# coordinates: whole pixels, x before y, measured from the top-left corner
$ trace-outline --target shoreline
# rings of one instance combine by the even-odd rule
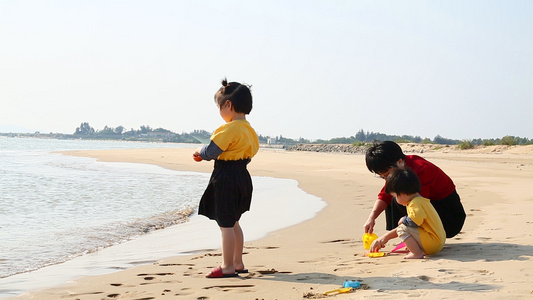
[[[368,289],[337,296],[341,299],[360,298],[452,297],[467,298],[483,296],[489,298],[513,297],[517,298],[531,296],[530,279],[533,275],[533,248],[531,244],[533,225],[527,212],[533,209],[533,201],[528,189],[533,173],[533,157],[529,153],[514,155],[509,163],[505,158],[494,160],[495,154],[420,153],[452,176],[468,216],[463,232],[453,239],[448,239],[445,248],[441,253],[419,261],[404,261],[401,256],[393,255],[378,259],[366,258],[361,242],[362,226],[383,183],[371,175],[364,165],[364,155],[300,152],[260,151],[249,166],[251,175],[295,179],[302,190],[323,199],[328,205],[313,218],[293,226],[276,231],[261,239],[245,243],[245,262],[250,273],[237,278],[205,279],[204,275],[221,262],[220,249],[172,258],[110,274],[83,278],[66,285],[26,294],[15,299],[101,299],[111,295],[124,299],[154,298],[211,299],[300,299],[305,295],[319,294],[340,287],[345,279],[360,280]],[[211,172],[210,164],[199,164],[192,161],[189,149],[153,149],[145,150],[77,151],[74,155],[95,157],[102,161],[117,161],[149,163],[177,170]],[[384,219],[379,217],[374,231],[379,235],[384,233]],[[393,249],[392,244],[383,250]]]
[[[220,246],[219,229],[208,219],[199,215],[195,212],[191,212],[186,221],[158,230],[151,231],[146,234],[134,237],[124,242],[76,256],[66,261],[52,264],[30,271],[8,276],[0,279],[0,299],[11,297],[28,292],[62,284],[86,276],[101,275],[179,255],[183,255],[215,249]],[[326,205],[322,200],[306,193],[297,187],[297,183],[293,180],[253,176],[255,188],[254,198],[250,211],[243,215],[240,222],[248,229],[246,233],[249,240],[256,240],[264,237],[271,232],[302,222],[312,217]],[[290,215],[280,215],[279,222],[260,226],[255,225],[254,219],[260,219],[264,225],[268,220],[259,212],[273,211],[273,205],[282,205],[286,200],[291,200],[295,209],[301,212],[298,216]],[[201,174],[208,178],[208,173],[204,173],[163,169],[173,172],[180,172],[180,176]],[[155,166],[146,164],[135,164],[139,169]],[[284,197],[279,197],[276,193],[282,193]]]

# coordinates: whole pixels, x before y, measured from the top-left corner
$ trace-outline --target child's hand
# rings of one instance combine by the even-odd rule
[[[385,247],[386,242],[378,238],[379,239],[374,240],[371,245],[370,250],[370,252],[378,252],[380,249]]]
[[[201,148],[198,148],[193,154],[193,159],[198,162],[202,161],[202,159],[199,154],[199,152]]]
[[[405,218],[405,216],[403,217],[399,220],[398,225],[404,224],[403,223],[403,222]]]

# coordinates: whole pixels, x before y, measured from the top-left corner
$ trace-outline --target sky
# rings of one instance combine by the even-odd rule
[[[223,123],[213,99],[222,78],[252,85],[253,109],[247,118],[258,133],[264,136],[314,140],[354,136],[360,130],[395,135],[409,135],[432,139],[437,136],[458,140],[499,138],[509,135],[533,139],[533,1],[506,0],[502,1],[359,1],[355,0],[291,1],[201,1],[125,1],[103,0],[79,1],[18,1],[0,0],[0,128],[23,128],[32,131],[72,134],[83,121],[96,129],[123,126],[128,130],[147,126],[183,133],[199,129],[211,132]]]

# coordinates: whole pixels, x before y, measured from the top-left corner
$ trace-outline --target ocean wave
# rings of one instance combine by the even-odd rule
[[[30,254],[38,250],[42,254],[38,257],[19,257],[15,259],[4,258],[0,260],[0,279],[21,273],[30,272],[48,266],[61,263],[72,259],[79,256],[97,252],[108,247],[123,243],[145,234],[189,221],[189,219],[196,211],[196,207],[186,207],[186,208],[166,212],[152,216],[148,218],[141,218],[125,222],[112,222],[103,226],[89,227],[85,227],[69,230],[55,234],[49,243],[32,244],[24,245],[26,251]],[[59,244],[54,241],[63,240]]]

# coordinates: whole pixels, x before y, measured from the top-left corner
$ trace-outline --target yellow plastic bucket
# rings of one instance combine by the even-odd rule
[[[373,234],[365,233],[363,236],[363,240],[364,248],[367,250],[369,250],[373,241],[377,239],[378,237],[376,234],[372,233]]]

